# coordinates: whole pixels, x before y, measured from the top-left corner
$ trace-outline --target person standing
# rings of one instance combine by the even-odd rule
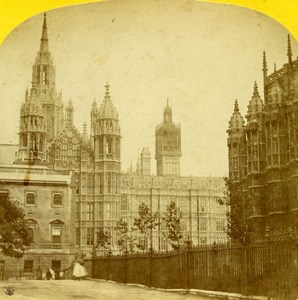
[[[51,278],[49,279],[54,280],[55,280],[55,271],[53,269],[49,268],[49,272],[51,273]]]
[[[78,260],[75,264],[73,268],[73,276],[75,280],[77,280],[84,279],[88,274],[87,270],[86,269],[83,264],[83,262]]]

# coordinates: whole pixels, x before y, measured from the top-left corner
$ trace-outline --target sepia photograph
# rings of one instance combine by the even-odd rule
[[[31,17],[11,31],[0,46],[0,117],[3,122],[0,129],[0,299],[113,299],[244,299],[293,300],[298,298],[298,46],[294,36],[275,20],[259,12],[239,6],[190,0],[111,0],[63,7],[46,11]]]

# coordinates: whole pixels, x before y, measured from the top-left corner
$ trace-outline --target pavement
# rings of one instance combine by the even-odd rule
[[[180,300],[184,299],[191,300],[222,299],[261,299],[259,298],[244,298],[236,294],[196,290],[167,290],[159,289],[133,284],[125,284],[102,280],[52,280],[48,281],[44,280],[0,281],[0,299],[24,300],[35,299],[48,300],[80,299],[117,300]]]

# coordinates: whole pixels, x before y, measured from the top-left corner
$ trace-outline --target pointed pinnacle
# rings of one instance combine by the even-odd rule
[[[236,98],[234,105],[234,111],[237,112],[239,111],[239,108],[237,99]]]
[[[266,53],[267,52],[263,51],[263,69],[261,70],[265,71],[269,70],[267,68]]]
[[[45,12],[44,17],[42,29],[42,34],[41,39],[40,50],[41,52],[45,52],[48,51],[48,43],[47,26],[46,18],[46,14]]]
[[[290,34],[288,34],[288,45],[287,54],[289,61],[290,64],[292,61],[292,54],[291,43]]]
[[[106,89],[105,94],[105,100],[110,100],[110,95],[109,90],[110,86],[108,82],[107,82],[105,86]]]
[[[48,41],[46,40],[48,40],[47,33],[47,25],[46,18],[46,14],[45,12],[44,16],[42,35],[41,39],[44,40]]]
[[[86,120],[83,124],[83,132],[86,133],[87,133],[87,125]]]
[[[255,96],[259,96],[258,87],[256,80],[254,83],[254,88],[253,95]]]
[[[69,98],[68,105],[68,109],[73,109],[73,106],[71,98]]]

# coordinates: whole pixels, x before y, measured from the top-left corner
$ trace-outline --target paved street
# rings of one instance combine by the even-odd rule
[[[57,300],[64,299],[80,299],[119,300],[144,300],[150,299],[165,300],[169,299],[174,300],[180,300],[184,299],[195,300],[193,299],[199,300],[208,299],[196,295],[186,294],[181,294],[177,292],[170,292],[158,291],[153,289],[131,285],[120,284],[111,282],[92,280],[77,281],[71,280],[41,281],[33,280],[25,280],[23,281],[0,281],[0,299],[21,299],[19,300],[28,299],[53,299]],[[13,289],[13,295],[9,296],[8,291]]]

